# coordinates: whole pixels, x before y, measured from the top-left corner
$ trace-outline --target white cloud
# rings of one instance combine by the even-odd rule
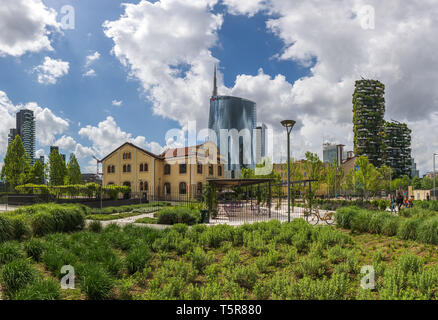
[[[209,113],[205,111],[212,89],[211,84],[213,65],[218,62],[211,54],[209,49],[217,43],[217,32],[223,21],[222,16],[213,14],[210,9],[218,0],[163,0],[152,3],[143,0],[136,4],[124,4],[125,10],[124,14],[117,21],[106,21],[103,26],[105,34],[114,41],[113,53],[121,62],[125,66],[129,67],[131,74],[139,79],[149,98],[153,103],[153,113],[184,123],[195,118],[201,118],[205,124]]]
[[[77,158],[77,159],[81,159],[93,156],[95,153],[92,149],[88,147],[84,147],[82,144],[78,143],[75,139],[70,136],[66,136],[64,135],[53,144],[59,147],[61,149],[68,152],[69,153],[74,153]]]
[[[45,6],[41,0],[15,0],[13,1],[2,1],[0,8],[0,44],[0,56],[10,55],[17,57],[29,52],[38,52],[42,50],[53,50],[50,39],[51,34],[60,30],[60,25],[56,20],[56,11]]]
[[[142,148],[155,151],[159,150],[159,144],[155,142],[149,143],[144,136],[133,137],[132,134],[123,131],[117,124],[114,118],[109,115],[105,120],[99,123],[97,127],[91,126],[89,125],[79,130],[79,135],[86,138],[91,141],[93,149],[98,157],[104,157],[115,149],[126,142],[130,142]]]
[[[223,0],[223,3],[228,7],[228,11],[233,14],[236,15],[240,14],[247,15],[251,17],[252,16],[256,13],[261,10],[264,10],[267,6],[267,1],[263,0]]]
[[[45,57],[43,64],[36,67],[34,69],[38,76],[38,82],[42,84],[56,84],[58,78],[62,77],[68,74],[69,70],[69,63],[61,60],[56,60],[49,57]]]
[[[16,113],[21,109],[28,109],[33,110],[36,122],[36,140],[40,146],[47,146],[52,145],[55,140],[55,136],[63,133],[67,130],[69,125],[67,120],[57,116],[48,108],[43,108],[34,102],[23,104],[15,105],[11,102],[6,93],[0,90],[0,159],[4,156],[7,150],[8,140],[8,134],[10,129],[16,127]],[[37,156],[42,155],[42,148],[36,152]]]
[[[86,57],[86,62],[85,66],[88,67],[96,61],[99,60],[100,56],[100,53],[96,51],[95,53]]]
[[[119,100],[113,100],[112,103],[113,106],[120,107],[123,105],[123,101],[122,100],[118,101]]]
[[[85,77],[95,77],[96,75],[96,73],[94,69],[91,69],[89,70],[82,75]]]
[[[37,103],[33,102],[22,105],[18,107],[33,110],[36,121],[36,138],[40,145],[44,146],[48,146],[52,144],[55,139],[56,135],[64,133],[68,129],[69,125],[67,120],[55,115],[49,108],[44,108],[40,107]]]

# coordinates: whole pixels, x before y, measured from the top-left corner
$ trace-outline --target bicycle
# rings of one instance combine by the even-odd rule
[[[317,225],[319,221],[319,220],[323,221],[328,225],[333,225],[334,223],[334,216],[333,218],[334,213],[326,211],[325,213],[321,214],[319,210],[319,207],[314,207],[316,208],[312,208],[312,211],[305,209],[304,214],[305,217],[307,222],[312,225]]]

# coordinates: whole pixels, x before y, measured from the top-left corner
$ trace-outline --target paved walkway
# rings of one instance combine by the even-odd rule
[[[153,213],[148,213],[130,217],[105,221],[100,221],[103,227],[105,227],[113,223],[115,223],[120,226],[122,227],[131,224],[138,226],[149,227],[155,229],[161,230],[172,227],[169,225],[149,224],[139,223],[135,223],[135,221],[139,219],[148,217],[149,218],[154,218],[154,213],[152,212]],[[86,220],[86,226],[90,223],[96,220]]]

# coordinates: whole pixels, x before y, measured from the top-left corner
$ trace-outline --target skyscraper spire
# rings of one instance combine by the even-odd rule
[[[217,83],[216,70],[216,66],[215,64],[214,71],[214,83],[213,92],[212,96],[214,97],[217,96],[218,92],[217,91]]]

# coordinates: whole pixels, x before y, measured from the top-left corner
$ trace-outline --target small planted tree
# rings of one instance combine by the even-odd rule
[[[66,183],[74,185],[75,184],[80,184],[82,183],[82,179],[80,166],[74,154],[70,154],[70,158],[67,166],[67,170]]]
[[[50,179],[50,185],[55,186],[57,186],[64,185],[66,174],[67,176],[67,170],[64,161],[59,153],[56,149],[53,149],[49,157],[50,171],[49,175]]]
[[[18,134],[8,147],[8,149],[4,159],[4,164],[1,171],[1,178],[6,181],[11,188],[15,188],[16,186],[25,184],[29,182],[29,177],[31,169],[30,160],[29,156],[26,153],[20,136]]]

